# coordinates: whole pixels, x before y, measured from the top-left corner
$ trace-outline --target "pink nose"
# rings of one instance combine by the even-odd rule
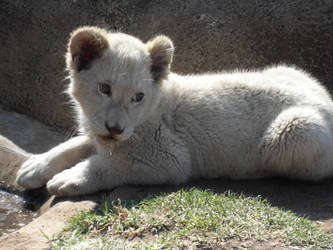
[[[119,124],[114,125],[116,126],[110,127],[107,122],[105,122],[105,127],[108,131],[111,136],[117,135],[122,133],[124,129],[120,129],[122,128],[120,127]]]

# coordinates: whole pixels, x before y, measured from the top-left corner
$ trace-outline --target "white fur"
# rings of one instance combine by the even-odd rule
[[[94,61],[89,69],[78,72],[71,71],[71,84],[69,90],[77,105],[78,117],[83,136],[72,139],[41,155],[34,156],[24,164],[18,173],[17,180],[19,184],[28,188],[36,188],[46,183],[49,191],[57,196],[85,194],[125,184],[177,184],[197,178],[209,178],[226,177],[234,179],[255,178],[277,175],[300,179],[317,180],[331,176],[333,172],[333,104],[327,91],[314,79],[300,70],[285,66],[276,66],[257,71],[180,76],[169,72],[158,84],[152,80],[150,65],[154,63],[152,52],[138,39],[122,34],[108,34],[107,40],[110,44],[101,57]],[[124,129],[123,133],[116,136],[117,140],[104,140],[98,136],[108,135],[103,122],[107,122],[112,126],[119,124]],[[112,97],[104,96],[96,90],[99,82],[108,82],[112,89]],[[165,46],[169,57],[173,47],[166,37],[160,38],[159,46]],[[131,97],[138,92],[145,92],[143,103],[130,103]],[[69,68],[71,63],[70,53],[67,57]],[[155,47],[154,40],[149,45]]]

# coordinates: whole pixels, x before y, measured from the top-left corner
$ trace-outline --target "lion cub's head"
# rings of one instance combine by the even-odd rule
[[[103,140],[125,140],[129,138],[136,127],[145,121],[155,111],[160,99],[160,83],[168,74],[173,55],[173,45],[170,39],[164,36],[159,36],[145,43],[134,37],[120,33],[109,33],[105,30],[94,27],[83,27],[74,31],[71,35],[66,56],[68,68],[70,72],[71,82],[69,89],[69,93],[78,103],[79,120],[83,129]]]

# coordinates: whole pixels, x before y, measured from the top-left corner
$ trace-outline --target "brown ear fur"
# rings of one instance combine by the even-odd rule
[[[165,36],[158,36],[153,39],[147,42],[146,46],[151,58],[152,62],[151,67],[151,71],[153,78],[155,82],[159,82],[161,80],[166,77],[169,71],[173,56],[174,48],[172,41],[167,37]]]
[[[70,65],[71,69],[78,72],[85,69],[89,68],[91,62],[101,56],[103,51],[110,46],[107,39],[107,32],[102,29],[94,27],[81,27],[74,31],[71,35],[68,47],[68,53],[70,54],[71,60]]]

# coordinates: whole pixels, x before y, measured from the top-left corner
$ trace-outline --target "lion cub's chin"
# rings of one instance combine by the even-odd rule
[[[132,133],[128,134],[127,133],[125,134],[117,135],[111,136],[113,135],[95,135],[96,138],[98,142],[100,142],[102,144],[106,144],[115,143],[128,140],[131,137]]]

